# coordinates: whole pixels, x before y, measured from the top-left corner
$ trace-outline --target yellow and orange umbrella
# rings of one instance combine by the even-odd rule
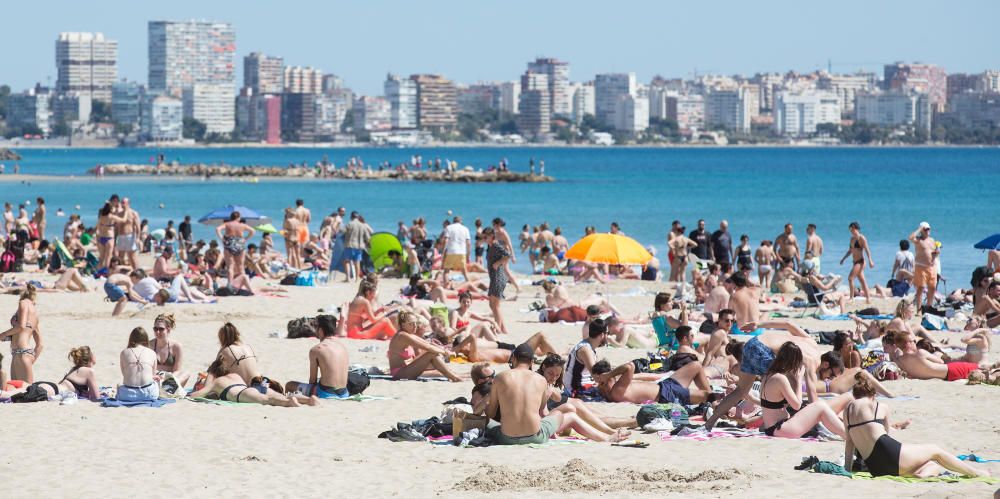
[[[641,265],[650,261],[653,257],[643,246],[633,239],[625,236],[607,233],[596,233],[587,236],[574,244],[566,253],[565,258],[570,259],[598,263],[629,265]]]

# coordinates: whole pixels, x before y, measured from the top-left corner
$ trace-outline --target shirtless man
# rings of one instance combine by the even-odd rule
[[[748,323],[757,322],[760,318],[759,302],[760,296],[760,288],[750,286],[746,278],[740,274],[733,274],[730,278],[732,281],[734,288],[729,301],[729,308],[735,311],[738,327]]]
[[[939,356],[917,347],[916,338],[912,333],[905,331],[894,334],[895,345],[901,350],[901,354],[894,361],[910,379],[940,379],[951,381],[967,379],[970,373],[979,369],[991,369],[997,365],[980,364],[969,362],[956,361],[947,363]]]
[[[801,251],[798,245],[796,236],[793,233],[793,227],[791,223],[784,225],[784,232],[776,237],[774,241],[775,250],[779,259],[779,263],[782,267],[795,265],[791,268],[796,268],[800,260]]]
[[[684,276],[688,263],[688,256],[690,249],[698,246],[698,243],[685,236],[685,227],[680,226],[669,244],[674,257],[671,263],[671,271],[670,280],[674,282],[683,282]]]
[[[304,200],[298,198],[295,202],[296,206],[295,211],[296,215],[301,222],[306,226],[311,222],[311,213],[309,209],[304,206]]]
[[[339,335],[337,331],[345,328],[346,320],[338,321],[333,315],[321,315],[316,318],[316,329],[320,342],[309,350],[309,362],[310,366],[309,383],[302,383],[293,381],[286,383],[286,393],[292,393],[297,392],[306,396],[314,395],[321,399],[344,399],[350,396],[347,387],[348,376],[349,354],[345,346],[334,338]]]
[[[153,278],[162,281],[170,281],[176,276],[183,273],[183,269],[175,265],[171,265],[174,255],[172,246],[165,246],[160,255],[156,258],[151,274]]]
[[[926,290],[926,305],[931,308],[934,304],[937,278],[935,260],[940,252],[935,241],[930,235],[931,228],[928,222],[921,222],[917,230],[907,238],[914,244],[914,266],[912,283],[915,288],[915,295],[914,304],[920,307],[921,299]]]
[[[141,220],[138,213],[132,209],[128,198],[122,199],[120,215],[123,221],[115,224],[115,232],[116,236],[115,245],[115,249],[119,259],[125,264],[135,268],[138,266],[136,255],[138,249],[137,240],[137,234],[139,233]]]
[[[809,223],[806,228],[807,236],[807,245],[806,252],[807,254],[811,253],[813,262],[815,263],[814,270],[817,274],[821,274],[821,259],[823,254],[824,248],[822,239],[816,233],[817,228],[815,224]]]
[[[7,202],[8,203],[4,203],[3,224],[3,234],[10,234],[14,232],[15,221],[15,217],[13,213],[11,203]]]
[[[755,380],[766,373],[776,354],[784,343],[793,342],[801,349],[805,368],[805,381],[809,400],[815,402],[817,398],[817,370],[820,364],[820,351],[814,340],[803,330],[796,325],[789,322],[774,321],[757,324],[748,324],[745,329],[760,327],[774,329],[782,329],[786,331],[766,331],[753,338],[745,344],[734,343],[732,353],[740,362],[737,385],[736,389],[724,398],[720,402],[713,410],[713,415],[706,420],[705,428],[710,431],[716,422],[741,400],[747,397]]]
[[[35,199],[37,204],[32,216],[32,221],[37,228],[39,240],[45,240],[46,216],[46,208],[44,199],[41,196]]]
[[[144,305],[150,303],[131,288],[133,284],[126,272],[116,273],[110,273],[103,287],[109,301],[116,303],[112,313],[112,317],[118,316],[124,309],[130,300],[135,301]]]
[[[605,399],[611,402],[624,402],[642,404],[652,400],[658,403],[667,403],[676,402],[683,405],[699,404],[716,400],[700,362],[690,362],[672,373],[669,377],[664,379],[662,374],[650,373],[635,373],[635,365],[631,361],[621,365],[612,370],[607,360],[603,360],[594,365],[593,374],[599,391]],[[698,387],[693,390],[688,389],[693,382]]]
[[[548,384],[545,378],[532,370],[534,357],[533,348],[522,344],[515,348],[511,356],[511,369],[497,375],[493,382],[485,412],[488,417],[494,419],[501,413],[503,417],[501,423],[490,422],[486,431],[497,444],[508,445],[543,444],[553,435],[566,429],[571,429],[594,441],[621,440],[620,436],[610,436],[596,429],[584,421],[574,412],[548,412],[547,404]]]
[[[704,304],[704,312],[707,314],[715,314],[720,312],[721,310],[729,308],[730,296],[736,290],[731,277],[725,279],[722,283],[713,287],[706,298]]]

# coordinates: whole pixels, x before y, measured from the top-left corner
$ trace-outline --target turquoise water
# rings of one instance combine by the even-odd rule
[[[734,239],[748,233],[753,246],[780,233],[785,222],[793,223],[802,242],[806,223],[816,223],[825,242],[824,270],[847,274],[849,267],[836,265],[849,242],[848,223],[857,219],[872,246],[876,268],[867,272],[881,282],[887,278],[897,246],[923,219],[933,224],[935,237],[943,242],[942,265],[949,287],[967,286],[970,269],[985,262],[985,255],[971,245],[1000,229],[995,188],[1000,185],[1000,148],[791,148],[579,149],[545,148],[373,149],[256,148],[252,149],[163,149],[167,160],[214,163],[280,165],[329,159],[340,166],[355,155],[374,165],[386,160],[399,163],[418,153],[426,160],[440,157],[482,169],[506,156],[513,170],[527,170],[528,158],[545,159],[546,172],[558,181],[546,184],[457,184],[408,182],[268,181],[252,184],[218,179],[199,181],[117,179],[35,182],[30,186],[0,183],[0,199],[15,203],[41,195],[46,198],[51,214],[60,207],[69,212],[78,203],[87,223],[93,223],[99,206],[112,192],[131,198],[136,209],[156,227],[189,214],[196,219],[217,206],[232,203],[246,204],[275,218],[297,198],[303,198],[317,220],[339,206],[360,211],[376,230],[395,231],[396,222],[424,215],[433,234],[449,210],[464,216],[469,226],[474,218],[504,217],[515,238],[522,224],[546,222],[562,228],[572,243],[588,224],[604,230],[615,220],[628,235],[664,251],[666,229],[677,218],[691,230],[702,217],[713,230],[722,218],[728,219]],[[152,149],[24,149],[21,173],[81,176],[97,163],[148,163],[159,151]],[[210,230],[199,226],[196,237],[210,237]],[[53,229],[62,224],[52,220]]]

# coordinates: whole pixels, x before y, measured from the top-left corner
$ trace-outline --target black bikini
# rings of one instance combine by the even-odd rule
[[[64,377],[60,382],[69,381],[74,388],[78,396],[89,396],[89,386],[85,384],[81,385],[71,380],[68,380],[68,376],[75,372],[79,369],[79,365],[70,370]]]
[[[221,391],[219,396],[219,400],[228,401],[227,395],[231,389],[238,387],[242,387],[242,389],[237,393],[235,398],[235,402],[240,403],[239,397],[244,391],[248,389],[247,385],[236,383],[228,386]]]
[[[169,341],[167,342],[168,352],[167,357],[165,361],[159,361],[159,355],[157,349],[156,342],[156,338],[152,342],[152,348],[154,352],[157,356],[158,367],[162,367],[160,370],[172,372],[174,371],[174,366],[177,359],[171,354]],[[169,368],[165,367],[169,365]]]
[[[763,395],[764,385],[766,385],[766,379],[761,385],[761,392],[760,405],[764,408],[776,410],[781,410],[786,408],[788,404],[784,398],[777,402],[766,400]],[[789,421],[787,417],[780,420],[773,425],[762,430],[765,435],[773,437],[776,430],[780,429],[784,422]]]
[[[901,450],[901,444],[886,433],[880,436],[876,441],[869,456],[864,458],[865,463],[873,476],[881,476],[885,475],[894,476],[899,476],[899,461]],[[884,418],[880,419],[874,419],[853,424],[850,423],[849,416],[845,413],[848,425],[847,430],[870,423],[886,424]],[[876,401],[874,416],[878,414],[878,404]]]

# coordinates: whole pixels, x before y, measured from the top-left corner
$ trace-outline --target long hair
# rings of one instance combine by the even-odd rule
[[[129,337],[128,344],[128,348],[133,348],[137,346],[143,346],[148,347],[149,343],[149,338],[148,334],[145,329],[140,326],[133,329]]]
[[[537,371],[537,373],[544,376],[544,372],[547,368],[554,367],[559,367],[564,369],[565,361],[559,354],[553,353],[549,353],[543,360]],[[563,388],[562,376],[558,376],[553,385],[557,388]]]
[[[218,330],[218,338],[221,346],[224,347],[232,345],[240,342],[240,332],[231,322],[227,322]]]
[[[784,342],[767,371],[768,375],[779,374],[792,374],[798,371],[803,362],[803,356],[800,348],[793,342]]]
[[[35,285],[29,282],[25,287],[25,288],[20,294],[19,301],[27,299],[33,302],[37,301],[36,300],[37,292]]]
[[[865,371],[860,371],[855,374],[855,384],[852,389],[852,394],[855,399],[866,397],[872,397],[876,395],[876,390],[869,377],[864,375]]]

